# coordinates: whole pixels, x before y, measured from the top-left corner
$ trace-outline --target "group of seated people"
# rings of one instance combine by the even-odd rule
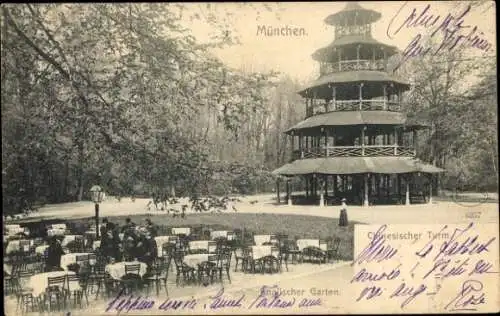
[[[105,219],[103,220],[103,224],[100,228],[100,247],[95,251],[100,255],[109,259],[114,262],[138,260],[145,263],[150,267],[157,256],[157,246],[154,237],[157,237],[157,227],[152,223],[150,219],[145,219],[145,225],[139,227],[128,218],[122,227]],[[47,271],[54,271],[61,270],[60,264],[61,258],[65,253],[57,236],[48,237],[48,247],[46,251],[45,266]],[[120,234],[123,234],[123,239],[120,238]]]
[[[149,265],[151,265],[154,260],[157,256],[157,246],[154,237],[157,237],[157,227],[152,223],[150,219],[146,219],[144,226],[138,228],[128,217],[125,224],[121,228],[117,225],[104,218],[103,225],[100,229],[101,242],[99,250],[101,254],[107,257],[111,257],[115,262],[124,261],[130,261],[136,259]],[[123,233],[123,240],[118,236]]]

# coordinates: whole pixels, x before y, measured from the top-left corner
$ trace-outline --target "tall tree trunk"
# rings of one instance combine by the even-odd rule
[[[81,201],[83,197],[84,185],[84,153],[84,148],[83,139],[79,139],[78,142],[78,186],[77,201]]]

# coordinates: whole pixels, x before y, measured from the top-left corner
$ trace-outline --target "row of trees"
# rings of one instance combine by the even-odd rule
[[[84,199],[91,185],[99,183],[112,195],[147,195],[164,202],[174,195],[191,196],[194,205],[203,210],[202,196],[270,192],[274,186],[273,169],[288,162],[290,142],[283,131],[304,117],[304,104],[297,92],[303,84],[276,73],[255,73],[241,69],[232,69],[209,53],[212,48],[237,43],[225,31],[225,22],[210,15],[193,14],[192,18],[211,25],[223,35],[214,37],[210,43],[198,43],[183,26],[187,14],[181,4],[80,4],[2,5],[1,72],[2,96],[2,183],[4,212],[17,212],[38,201],[54,203]],[[419,140],[422,158],[450,170],[442,185],[452,185],[458,176],[475,188],[496,188],[498,159],[496,133],[496,78],[494,64],[463,61],[459,53],[414,58],[399,69],[405,77],[412,78],[413,86],[406,99],[408,113],[431,122],[431,131]],[[473,87],[462,88],[464,75],[479,69],[479,79]],[[219,203],[212,196],[208,201],[215,205]]]

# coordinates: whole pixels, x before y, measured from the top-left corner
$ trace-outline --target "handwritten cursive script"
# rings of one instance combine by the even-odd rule
[[[436,55],[443,51],[452,51],[458,48],[464,48],[468,47],[480,50],[487,53],[493,46],[484,36],[484,34],[477,26],[465,25],[465,19],[471,12],[471,5],[467,5],[460,13],[456,14],[449,13],[445,16],[433,12],[430,3],[421,11],[414,7],[401,23],[401,17],[403,10],[407,5],[406,1],[400,8],[390,22],[386,31],[387,36],[392,39],[403,29],[423,29],[428,34],[419,33],[415,35],[403,52],[401,62],[394,68],[398,68],[410,58],[429,54]],[[437,46],[427,43],[423,43],[424,35],[428,35],[430,40],[437,38],[439,33],[441,36]]]
[[[371,261],[379,262],[393,258],[397,254],[398,250],[384,243],[385,241],[384,233],[388,225],[382,225],[377,231],[374,235],[370,242],[360,253],[355,259],[351,265],[360,264],[367,262],[373,262]]]
[[[482,292],[483,286],[482,282],[475,280],[468,280],[463,283],[461,290],[445,307],[446,310],[453,311],[474,311],[478,309],[474,306],[487,303],[486,302],[485,294]]]

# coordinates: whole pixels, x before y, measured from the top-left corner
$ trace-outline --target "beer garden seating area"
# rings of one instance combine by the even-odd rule
[[[306,262],[325,264],[340,260],[341,247],[350,247],[351,240],[336,237],[328,241],[317,238],[292,237],[283,233],[267,234],[241,229],[233,229],[217,230],[205,225],[195,225],[179,227],[158,226],[155,240],[157,248],[157,257],[149,265],[134,258],[117,262],[100,251],[100,241],[96,240],[95,225],[83,233],[75,230],[73,225],[61,223],[46,226],[47,237],[41,237],[17,224],[5,225],[4,246],[4,293],[15,297],[18,310],[25,312],[50,312],[63,310],[67,308],[83,308],[95,300],[111,297],[121,291],[128,293],[168,293],[167,278],[175,279],[176,287],[193,286],[200,286],[217,283],[231,283],[232,273],[253,274],[264,274],[287,273],[290,265],[302,264]],[[57,238],[65,252],[61,258],[60,271],[47,271],[45,266],[48,245],[47,238]]]

